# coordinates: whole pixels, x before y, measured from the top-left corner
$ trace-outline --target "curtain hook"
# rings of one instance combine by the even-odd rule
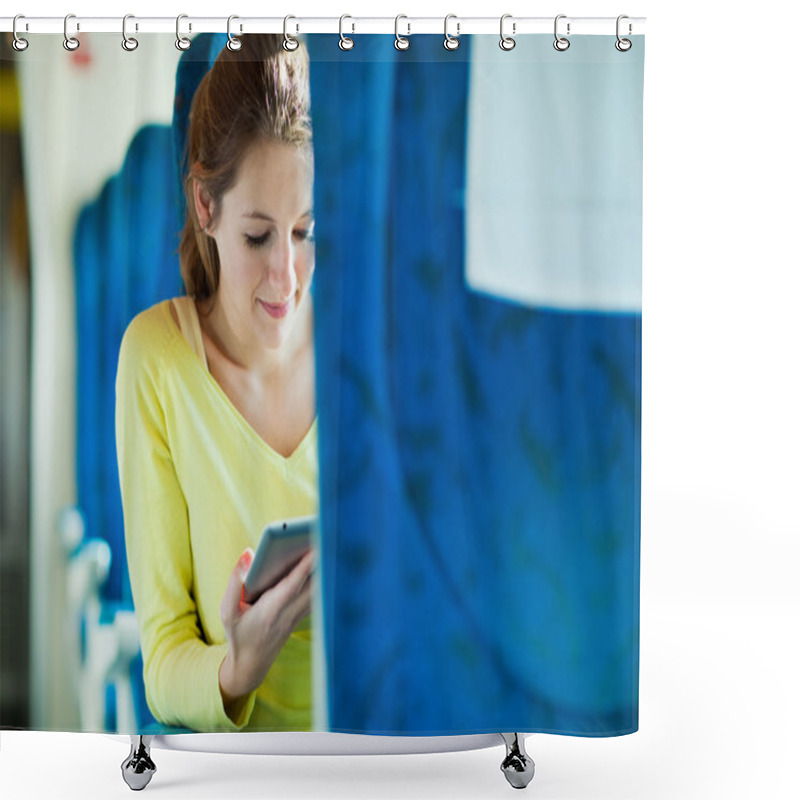
[[[346,19],[352,19],[351,15],[345,14],[340,17],[339,28],[340,39],[339,44],[340,49],[344,50],[348,50],[352,49],[354,45],[354,40],[343,35],[343,21]],[[355,24],[352,22],[352,32],[355,32]]]
[[[64,36],[63,47],[69,51],[74,51],[79,47],[80,41],[75,37],[68,36],[68,20],[77,16],[74,14],[66,14],[64,22]],[[79,30],[79,24],[77,24],[77,30]]]
[[[288,20],[292,19],[296,19],[294,16],[288,15],[284,18],[284,28],[283,26],[284,37],[283,48],[288,51],[293,51],[297,49],[299,45],[299,41],[288,34],[287,29]]]
[[[231,35],[231,21],[240,18],[236,15],[232,15],[228,17],[227,26],[227,32],[228,40],[226,43],[226,47],[232,52],[240,50],[242,46],[242,40]]]
[[[128,14],[123,17],[122,30],[122,35],[123,37],[121,45],[123,49],[129,52],[135,50],[138,46],[138,40],[132,37],[128,37],[126,31],[126,26],[128,18],[134,18],[133,14]],[[136,30],[138,30],[138,22],[136,25]]]
[[[615,44],[616,49],[621,52],[626,52],[631,49],[632,43],[630,39],[620,37],[620,21],[623,19],[629,19],[628,15],[621,15],[617,18],[616,29],[616,34],[617,40]],[[632,32],[632,26],[629,22],[629,36]]]
[[[395,37],[396,37],[394,45],[396,49],[402,51],[407,50],[410,46],[410,41],[408,38],[399,36],[399,21],[401,18],[408,19],[406,15],[402,14],[395,17]],[[407,36],[410,36],[410,23],[407,23]]]
[[[561,18],[566,19],[568,15],[560,14],[555,17],[554,32],[555,37],[554,46],[555,49],[562,52],[568,49],[570,45],[570,41],[564,37],[559,37],[558,28],[558,23]],[[570,24],[568,21],[567,26],[567,36],[570,32]]]
[[[445,37],[443,45],[444,45],[445,49],[452,51],[458,49],[460,43],[457,37],[460,32],[460,23],[457,23],[457,32],[456,37],[451,37],[448,33],[448,21],[452,18],[457,18],[457,14],[449,14],[445,17],[444,28]]]
[[[17,20],[26,16],[19,14],[14,17],[12,29],[13,31],[13,40],[12,44],[15,50],[20,52],[26,50],[29,44],[28,40],[25,39],[18,36],[17,31]],[[27,29],[27,22],[26,24],[26,31]]]
[[[507,18],[512,18],[512,14],[505,14],[501,17],[500,24],[500,40],[499,47],[505,51],[510,51],[515,47],[516,41],[510,36],[504,36],[504,23]],[[512,23],[512,33],[516,34],[516,27],[515,23]]]
[[[188,37],[181,36],[180,29],[180,22],[182,18],[187,18],[188,14],[179,14],[176,20],[176,40],[175,45],[178,50],[183,51],[188,50],[192,43]],[[191,29],[191,23],[190,25],[190,31]]]

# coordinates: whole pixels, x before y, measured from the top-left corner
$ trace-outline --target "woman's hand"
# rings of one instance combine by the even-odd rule
[[[311,576],[316,558],[316,550],[309,550],[288,575],[277,584],[263,593],[253,605],[244,601],[244,582],[254,556],[253,549],[247,548],[232,571],[221,605],[220,612],[229,648],[219,670],[219,683],[225,709],[229,716],[236,702],[259,686],[295,627],[311,610]]]

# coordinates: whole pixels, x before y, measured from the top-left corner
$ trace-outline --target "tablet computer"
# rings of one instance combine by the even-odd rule
[[[306,516],[275,522],[265,528],[258,547],[244,583],[244,598],[247,603],[253,604],[262,593],[276,584],[290,572],[311,547],[311,536],[317,524],[317,516]]]

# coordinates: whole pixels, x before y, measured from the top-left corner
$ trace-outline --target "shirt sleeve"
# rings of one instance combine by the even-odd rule
[[[193,574],[187,505],[174,467],[165,422],[163,384],[168,350],[162,341],[149,341],[141,314],[129,327],[122,340],[117,371],[115,421],[118,462],[129,573],[143,657],[145,693],[150,711],[162,724],[183,726],[200,731],[238,731],[248,723],[255,703],[255,692],[236,704],[235,721],[226,716],[219,687],[219,668],[228,650],[227,643],[210,645],[204,641],[192,592]]]

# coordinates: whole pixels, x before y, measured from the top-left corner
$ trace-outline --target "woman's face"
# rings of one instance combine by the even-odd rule
[[[216,222],[207,231],[215,240],[219,252],[220,272],[216,302],[220,304],[226,326],[235,338],[237,348],[247,349],[262,346],[279,349],[286,343],[296,324],[299,310],[304,312],[315,263],[313,203],[313,169],[310,150],[281,142],[263,141],[251,146],[240,165],[238,181],[223,197],[221,212]]]

